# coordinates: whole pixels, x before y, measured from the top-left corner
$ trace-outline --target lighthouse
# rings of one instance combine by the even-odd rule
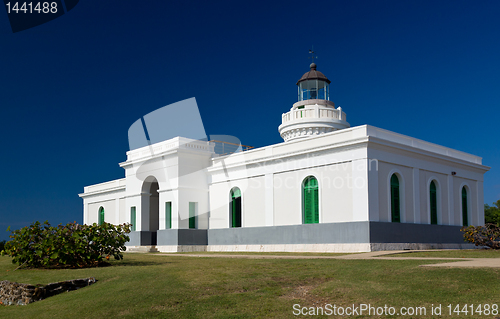
[[[322,72],[318,71],[316,63],[310,63],[310,70],[303,75],[296,84],[298,87],[298,101],[294,103],[289,112],[282,114],[282,123],[278,129],[281,136],[285,142],[306,138],[350,127],[349,123],[346,120],[346,115],[340,107],[336,108],[334,103],[330,99],[330,81]]]

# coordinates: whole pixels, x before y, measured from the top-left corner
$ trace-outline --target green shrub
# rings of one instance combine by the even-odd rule
[[[88,225],[80,225],[76,222],[52,227],[47,221],[43,224],[37,221],[26,227],[12,231],[11,240],[6,243],[1,255],[8,255],[12,257],[12,262],[24,266],[38,268],[69,268],[98,266],[104,264],[112,256],[118,260],[124,259],[122,253],[125,249],[125,243],[130,240],[126,234],[130,232],[130,224],[114,225],[108,223]]]
[[[500,249],[500,227],[494,224],[489,223],[483,226],[474,226],[462,227],[461,230],[464,234],[464,241],[468,242],[473,243],[477,246],[485,246],[494,249]]]
[[[1,241],[0,242],[0,252],[3,250],[6,242],[5,240]]]

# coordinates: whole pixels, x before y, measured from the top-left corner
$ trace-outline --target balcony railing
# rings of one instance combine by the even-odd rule
[[[341,120],[346,121],[346,114],[340,108],[336,109],[326,108],[306,108],[304,109],[295,109],[288,112],[282,115],[282,123],[284,123],[295,120],[306,119],[330,119]]]

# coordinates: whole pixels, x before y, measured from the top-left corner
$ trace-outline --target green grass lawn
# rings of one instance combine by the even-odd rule
[[[16,270],[9,257],[0,257],[0,279],[33,284],[40,284],[77,278],[94,277],[99,280],[96,284],[76,291],[65,293],[25,306],[0,307],[0,318],[256,318],[293,318],[293,304],[310,307],[328,304],[347,305],[364,303],[376,306],[424,306],[428,308],[427,316],[416,316],[412,318],[436,318],[430,315],[430,305],[497,303],[500,290],[500,269],[472,269],[419,267],[419,265],[440,261],[398,260],[271,259],[204,258],[152,254],[136,254],[128,253],[123,261],[115,262],[110,267],[72,270]],[[377,316],[354,316],[351,318],[377,318]],[[478,318],[478,316],[468,316],[460,315],[459,318]],[[494,318],[494,316],[480,316],[480,318]]]
[[[469,250],[452,250],[430,251],[419,251],[402,253],[389,255],[384,256],[397,257],[435,257],[442,258],[440,257],[449,258],[500,258],[500,250],[482,249],[473,249]]]

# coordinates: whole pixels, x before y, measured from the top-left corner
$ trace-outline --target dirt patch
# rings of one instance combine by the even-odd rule
[[[326,298],[318,295],[312,292],[322,284],[316,284],[314,285],[301,285],[294,287],[290,288],[288,292],[280,297],[280,298],[288,300],[301,300],[305,304],[312,306],[318,306],[325,305],[331,301]]]

